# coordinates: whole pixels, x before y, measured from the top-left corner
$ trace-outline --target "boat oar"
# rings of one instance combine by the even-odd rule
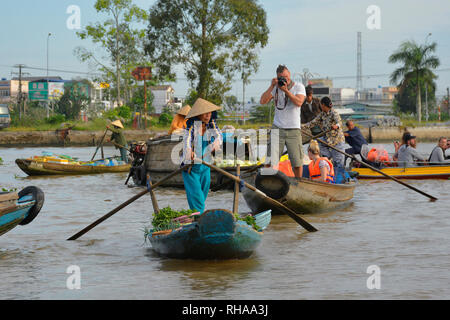
[[[432,201],[434,201],[438,200],[438,199],[404,182],[394,177],[389,175],[374,167],[366,163],[364,163],[360,161],[353,155],[351,155],[332,146],[324,141],[320,139],[317,139],[319,142],[336,151],[348,157],[353,159],[355,161],[388,178],[395,181],[396,182],[421,194],[427,197]],[[310,136],[309,134],[303,131],[304,134]]]
[[[92,229],[96,226],[110,217],[120,210],[127,206],[133,202],[149,192],[149,190],[147,189],[134,196],[117,207],[109,212],[105,215],[97,220],[66,240],[75,240],[77,239]],[[172,173],[163,178],[159,181],[157,183],[153,184],[150,190],[152,190],[159,186],[163,183],[179,173],[192,165],[188,164],[176,170]]]
[[[294,220],[300,225],[308,231],[312,232],[317,231],[317,229],[300,217],[292,210],[276,200],[271,198],[258,189],[244,181],[238,177],[223,170],[200,159],[201,163],[218,172],[237,182],[243,182],[246,187],[255,192],[261,196],[266,200],[276,206],[283,209],[283,211],[287,213],[289,217],[290,217]]]
[[[103,136],[98,146],[97,147],[95,152],[91,159],[92,162],[93,160],[95,157],[95,156],[99,149],[102,145],[105,137],[109,129],[107,128],[105,131]]]

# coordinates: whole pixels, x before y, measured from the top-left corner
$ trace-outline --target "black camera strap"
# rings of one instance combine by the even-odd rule
[[[275,94],[275,107],[279,110],[284,110],[286,107],[289,99],[285,93],[285,98],[284,107],[280,108],[278,106],[278,96],[279,96],[278,92],[278,88],[277,87]],[[294,82],[291,81],[290,85],[288,85],[288,90],[289,90],[294,86]]]

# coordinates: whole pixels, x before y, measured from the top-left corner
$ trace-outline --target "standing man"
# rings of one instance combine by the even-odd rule
[[[306,88],[306,98],[301,108],[301,123],[304,124],[309,122],[313,120],[321,111],[320,102],[318,98],[313,97],[313,88],[309,84]],[[311,130],[312,135],[315,136],[323,132],[319,126],[314,126]]]
[[[276,70],[277,78],[273,78],[269,88],[261,95],[260,104],[268,104],[273,98],[275,105],[275,112],[272,130],[278,130],[279,134],[279,148],[276,156],[278,160],[286,144],[288,154],[295,177],[299,178],[302,177],[303,165],[303,159],[302,138],[300,128],[301,123],[300,118],[300,109],[306,97],[305,87],[300,83],[296,83],[292,82],[289,70],[285,65],[279,65]]]
[[[123,161],[128,164],[127,150],[128,144],[127,146],[127,141],[123,133],[124,128],[120,120],[115,121],[110,124],[114,127],[107,126],[108,130],[109,130],[113,133],[112,134],[109,140],[109,141],[114,143],[116,149],[120,149],[121,159]]]

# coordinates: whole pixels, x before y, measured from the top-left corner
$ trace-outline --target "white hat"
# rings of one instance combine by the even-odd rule
[[[210,102],[201,98],[198,98],[194,104],[192,108],[187,115],[186,118],[192,118],[202,114],[219,110],[221,108]]]

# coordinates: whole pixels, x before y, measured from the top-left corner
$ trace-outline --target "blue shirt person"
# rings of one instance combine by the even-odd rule
[[[345,140],[351,147],[351,148],[346,149],[345,152],[349,154],[359,154],[361,151],[361,149],[364,144],[368,144],[366,140],[359,129],[354,124],[352,120],[347,120],[346,125],[349,130],[344,132]]]
[[[196,163],[198,159],[204,160],[206,162],[210,162],[212,152],[219,149],[222,142],[222,135],[215,121],[216,115],[216,111],[221,108],[203,99],[199,98],[194,105],[186,117],[188,119],[183,142],[183,146],[182,165],[194,163],[190,169],[182,172],[183,180],[187,198],[190,209],[203,213],[205,209],[205,205],[210,186],[210,168],[202,163]]]

